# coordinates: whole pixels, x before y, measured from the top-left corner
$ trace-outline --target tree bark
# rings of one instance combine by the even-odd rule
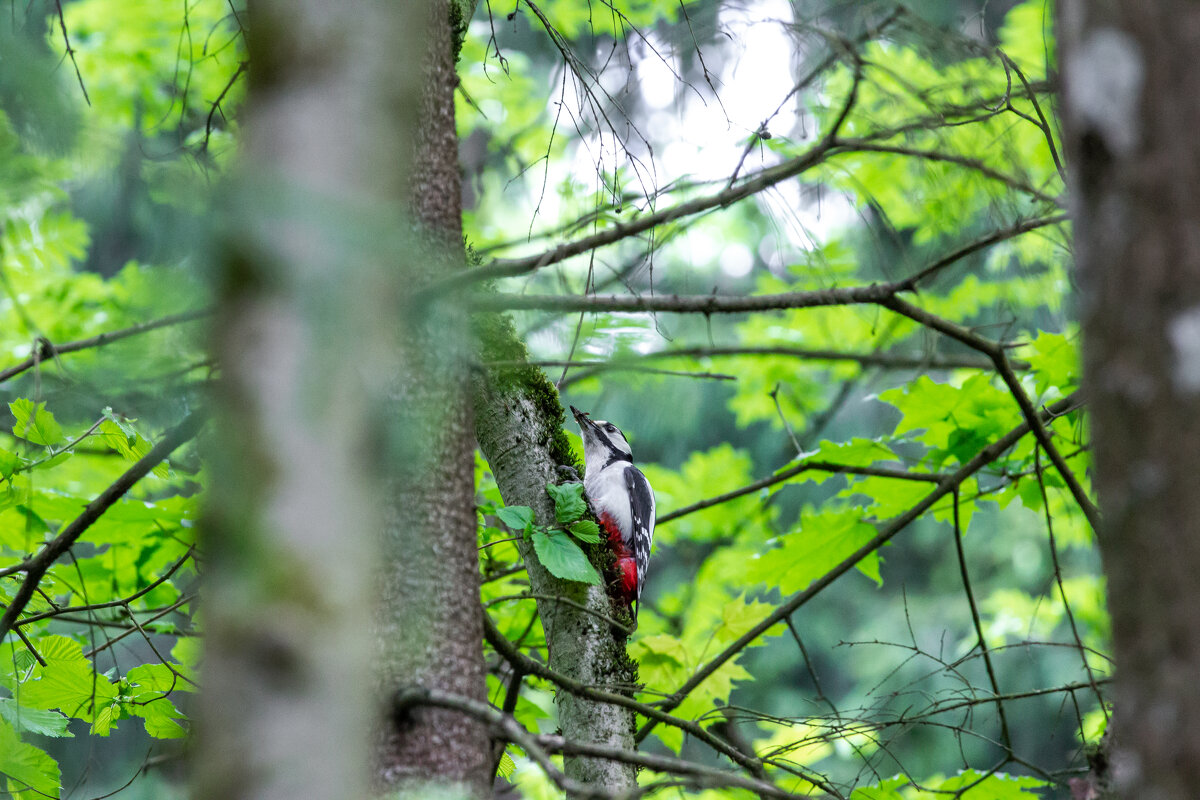
[[[1104,517],[1100,539],[1112,619],[1117,669],[1109,767],[1118,796],[1146,800],[1195,798],[1200,779],[1200,499],[1196,484],[1200,469],[1200,192],[1200,150],[1195,146],[1200,117],[1200,7],[1196,3],[1064,0],[1060,5],[1065,122],[1083,318],[1086,390],[1091,408],[1096,483]]]
[[[527,505],[535,510],[537,525],[554,524],[554,507],[546,491],[547,483],[558,482],[558,465],[576,466],[563,432],[564,416],[556,390],[539,368],[527,366],[501,368],[479,372],[474,385],[477,438],[507,505]],[[617,635],[609,622],[614,610],[605,588],[556,578],[541,566],[530,543],[518,543],[525,564],[546,638],[551,668],[595,688],[630,694],[636,679],[636,666],[626,655],[624,636]],[[560,689],[556,695],[560,730],[566,740],[634,750],[634,715],[631,710],[582,698]],[[635,765],[568,754],[565,759],[565,774],[575,781],[619,793],[637,788]],[[483,362],[523,362],[527,356],[506,315],[480,315],[476,322]]]
[[[408,53],[421,54],[420,124],[412,154],[413,175],[406,201],[415,231],[402,256],[402,290],[398,348],[399,366],[389,390],[388,418],[395,421],[387,455],[394,468],[388,492],[376,629],[381,687],[386,699],[414,685],[486,702],[474,483],[475,440],[469,389],[470,338],[468,313],[456,297],[417,305],[411,299],[432,282],[466,266],[462,235],[461,183],[454,109],[455,65],[461,34],[469,15],[455,0],[434,0],[425,5],[425,41]],[[483,721],[449,708],[417,707],[383,718],[375,752],[377,785],[381,789],[476,797],[490,793],[491,744]]]

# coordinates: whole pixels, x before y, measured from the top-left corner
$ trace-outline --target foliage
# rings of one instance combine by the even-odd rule
[[[1108,621],[1090,527],[1087,422],[1078,402],[1035,417],[1044,438],[1023,431],[1030,414],[1072,397],[1079,384],[1078,332],[1069,287],[1070,227],[1060,209],[1064,173],[1050,93],[1053,44],[1043,2],[1020,2],[981,40],[864,3],[859,19],[794,4],[795,68],[771,102],[751,107],[730,86],[764,17],[744,24],[733,4],[519,3],[513,14],[483,4],[463,42],[457,110],[467,194],[467,238],[483,256],[478,270],[595,235],[612,237],[494,284],[499,297],[555,293],[579,302],[580,317],[534,310],[478,318],[482,359],[540,379],[540,403],[566,399],[619,421],[628,430],[660,509],[654,558],[629,647],[639,684],[628,689],[643,712],[668,712],[678,725],[639,716],[645,748],[727,768],[709,733],[763,761],[757,775],[798,792],[833,789],[854,800],[1045,796],[1106,723]],[[199,403],[213,367],[185,323],[130,327],[208,305],[200,257],[210,184],[234,170],[235,111],[245,90],[242,5],[203,0],[183,5],[80,0],[62,5],[72,53],[47,9],[28,13],[69,141],[49,144],[38,134],[39,114],[2,95],[0,112],[0,348],[15,368],[0,379],[11,419],[0,442],[0,604],[14,603],[26,564],[132,465],[147,455],[163,430]],[[138,746],[186,737],[186,695],[196,691],[201,623],[194,605],[198,552],[194,526],[206,486],[205,466],[185,447],[138,482],[57,559],[0,646],[0,774],[7,790],[57,795],[80,776],[60,742],[137,728]],[[516,539],[556,577],[598,586],[605,563],[600,529],[588,517],[581,483],[549,484],[555,519],[504,502],[483,458],[476,459],[482,603],[497,629],[527,657],[549,661]],[[556,681],[518,673],[490,652],[489,699],[535,733],[557,731]],[[721,302],[867,286],[897,286],[884,302],[797,303],[727,316]],[[528,796],[556,796],[538,763],[514,744],[498,772]],[[644,313],[603,304],[613,291],[647,300],[711,295],[717,311]],[[670,114],[650,101],[655,70],[671,88]],[[761,123],[809,66],[826,63],[786,104]],[[689,796],[740,797],[745,791],[683,784]],[[634,226],[664,209],[698,208],[627,235]],[[696,135],[734,132],[706,151]],[[136,773],[146,750],[115,759]],[[666,771],[646,769],[644,784],[670,781]],[[527,352],[556,385],[522,366]],[[771,184],[772,170],[794,166],[796,172]]]
[[[778,215],[769,203],[693,220],[682,235],[714,243],[758,236],[754,270],[737,284],[721,273],[721,248],[677,248],[675,222],[657,226],[653,242],[621,240],[604,258],[619,277],[606,285],[594,253],[520,279],[520,292],[602,293],[623,283],[634,293],[696,292],[700,280],[722,285],[716,293],[770,295],[916,278],[914,303],[936,322],[893,308],[834,303],[726,318],[613,314],[599,304],[579,321],[526,312],[516,317],[543,358],[580,362],[563,373],[571,402],[617,420],[641,438],[633,447],[656,492],[661,520],[639,629],[629,645],[645,688],[638,698],[706,727],[728,720],[766,734],[760,745],[772,769],[818,769],[853,787],[855,770],[900,767],[935,778],[859,783],[853,797],[916,797],[966,789],[964,796],[1039,796],[1046,779],[968,770],[953,778],[936,777],[953,740],[939,729],[968,737],[968,764],[1048,750],[1018,714],[1055,716],[1055,708],[989,701],[994,694],[1068,684],[1081,706],[1096,708],[1108,636],[1089,522],[1044,444],[1028,433],[975,464],[993,444],[1028,425],[1027,412],[1071,397],[1079,382],[1078,334],[1070,318],[1068,226],[1059,212],[1063,170],[1046,82],[1052,50],[1043,3],[1023,3],[1003,18],[994,49],[929,28],[905,13],[883,36],[863,41],[802,98],[809,118],[794,137],[775,128],[751,146],[744,181],[756,179],[748,163],[781,164],[818,155],[800,179],[848,198],[862,220],[806,232],[799,247],[744,220]],[[484,198],[505,191],[509,203],[485,202],[468,215],[470,238],[482,251],[518,255],[625,225],[662,208],[703,203],[715,185],[673,173],[652,188],[618,194],[639,175],[633,152],[601,194],[567,178],[556,185],[551,165],[571,156],[572,139],[560,134],[507,152],[522,166],[546,159],[536,179],[482,185]],[[461,131],[485,130],[499,142],[511,115],[546,113],[523,98],[535,66],[529,59],[503,78],[470,86],[479,109],[460,107]],[[1077,488],[1089,494],[1086,427],[1075,406],[1040,423]],[[592,120],[583,101],[573,130],[577,157],[603,147],[606,123],[625,108],[616,100]],[[463,68],[475,74],[535,53],[476,23],[489,56]],[[506,242],[522,203],[536,210],[532,242]],[[603,106],[603,90],[569,62],[562,67],[582,95]],[[653,736],[673,752],[686,754],[681,728],[652,723]],[[668,512],[757,483],[760,488],[675,516]],[[519,629],[513,606],[490,607],[502,630]],[[685,382],[711,373],[736,376],[728,387]],[[813,608],[802,622],[772,615],[778,608]],[[951,722],[942,708],[976,708],[970,722]],[[824,584],[851,567],[870,580]],[[1059,734],[1086,729],[1083,714],[1073,724],[1056,716]],[[822,695],[816,671],[838,686],[835,696]],[[998,663],[1000,686],[990,683],[982,662]],[[773,618],[778,621],[745,643],[740,637]],[[996,351],[1012,369],[1012,381],[995,368]],[[1013,660],[1017,650],[1034,658],[1032,670]],[[960,707],[952,699],[962,691],[980,699]],[[721,48],[710,40],[706,56],[720,64]],[[963,560],[941,543],[958,537]],[[784,688],[805,673],[803,694]],[[661,21],[656,32],[668,42],[674,30]],[[836,126],[836,138],[821,151],[821,137]],[[662,54],[646,48],[637,66]],[[564,20],[565,39],[583,41]],[[532,728],[549,723],[518,714]]]

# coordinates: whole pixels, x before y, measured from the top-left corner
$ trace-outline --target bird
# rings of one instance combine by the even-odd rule
[[[615,558],[616,579],[614,585],[615,594],[629,606],[636,626],[638,605],[645,581],[655,522],[655,501],[653,491],[646,477],[633,463],[631,448],[625,436],[617,426],[605,420],[592,420],[589,413],[580,411],[572,405],[570,409],[580,427],[584,447],[585,465],[584,489],[589,504],[604,531]]]

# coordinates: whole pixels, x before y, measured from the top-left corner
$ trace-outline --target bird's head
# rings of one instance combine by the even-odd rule
[[[583,412],[570,405],[571,411],[580,427],[584,447],[586,467],[589,473],[601,469],[615,461],[632,462],[631,449],[627,439],[618,427],[606,420],[592,420],[587,412]]]

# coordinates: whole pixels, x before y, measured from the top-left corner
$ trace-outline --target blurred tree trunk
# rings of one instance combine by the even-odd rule
[[[466,327],[451,308],[402,316],[407,296],[422,283],[462,264],[453,97],[454,40],[446,1],[416,4],[365,0],[251,0],[251,84],[240,185],[230,194],[231,248],[217,276],[219,307],[214,348],[222,366],[211,510],[206,525],[206,654],[196,794],[212,798],[362,797],[369,789],[427,788],[441,796],[480,795],[487,789],[488,740],[481,724],[456,713],[416,710],[398,719],[389,711],[395,690],[418,683],[484,699],[473,483],[473,438],[456,331]]]
[[[1200,542],[1200,195],[1200,151],[1195,140],[1200,124],[1200,6],[1193,2],[1166,2],[1062,0],[1060,11],[1064,105],[1079,276],[1082,289],[1086,390],[1091,407],[1096,483],[1104,514],[1100,543],[1107,579],[1117,667],[1110,765],[1114,789],[1119,797],[1164,800],[1195,798],[1200,790]]]

